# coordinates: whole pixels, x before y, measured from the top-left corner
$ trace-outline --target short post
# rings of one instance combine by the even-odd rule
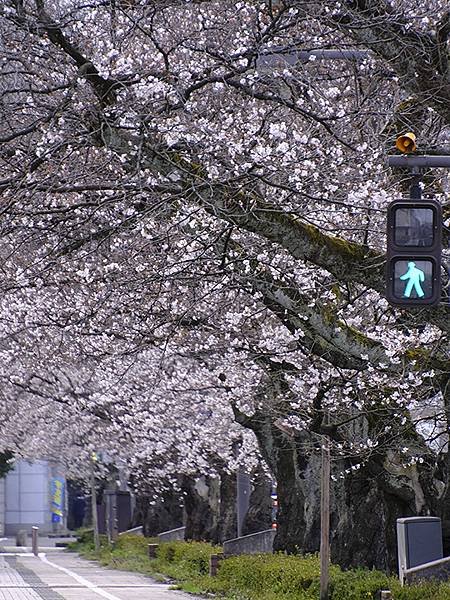
[[[150,559],[154,559],[157,558],[157,550],[159,546],[159,544],[151,543],[149,544],[148,545],[148,556]]]
[[[32,529],[32,551],[34,555],[34,556],[38,556],[38,535],[39,529],[37,526],[33,526]]]
[[[96,454],[92,452],[90,463],[90,476],[91,498],[92,520],[93,528],[93,532],[95,551],[99,553],[100,547],[99,526],[98,522],[97,503],[96,489],[95,476],[95,462],[97,459]]]
[[[392,592],[388,590],[382,590],[380,591],[379,600],[392,600]]]
[[[220,562],[224,559],[224,554],[222,553],[218,553],[220,554],[214,554],[210,555],[209,572],[209,576],[213,577],[217,576],[217,573]]]

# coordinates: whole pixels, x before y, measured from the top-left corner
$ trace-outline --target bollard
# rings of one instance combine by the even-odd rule
[[[19,530],[16,535],[16,546],[21,547],[26,547],[27,545],[27,531],[25,530]]]
[[[150,559],[154,559],[157,558],[157,551],[159,544],[150,543],[152,544],[148,544],[148,556]]]
[[[392,600],[392,592],[388,590],[381,590],[380,592],[379,599],[382,600]]]
[[[210,555],[209,571],[209,575],[212,577],[216,576],[220,562],[224,559],[224,554],[222,553],[218,553],[220,554],[214,554]]]
[[[33,526],[32,529],[32,551],[35,556],[38,556],[38,535],[39,529],[37,526]]]

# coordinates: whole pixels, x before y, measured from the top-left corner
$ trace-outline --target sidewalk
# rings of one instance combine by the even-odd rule
[[[76,554],[55,548],[48,556],[44,551],[37,557],[27,553],[13,554],[0,554],[0,600],[98,600],[102,598],[108,600],[195,600],[194,596],[177,591],[169,590],[169,585],[159,583],[143,575],[104,568],[93,562],[80,558]]]
[[[57,550],[61,551],[61,547],[57,548],[56,544],[66,544],[77,541],[75,537],[56,537],[38,536],[38,542],[39,552],[51,552]],[[15,538],[11,537],[4,537],[0,538],[0,553],[15,553],[32,552],[31,543],[32,545],[31,534],[27,538],[27,547],[17,546],[16,547]]]

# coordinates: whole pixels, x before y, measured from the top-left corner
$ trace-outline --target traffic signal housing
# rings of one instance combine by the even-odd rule
[[[387,221],[387,256],[386,279],[386,298],[390,303],[400,306],[408,307],[420,305],[435,305],[439,303],[441,296],[441,276],[442,230],[442,206],[435,200],[395,200],[388,206]]]

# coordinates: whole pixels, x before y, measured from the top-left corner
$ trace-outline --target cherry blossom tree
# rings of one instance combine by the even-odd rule
[[[2,411],[7,417],[4,445],[16,450],[32,439],[30,448],[65,454],[76,470],[100,444],[126,459],[136,478],[176,482],[180,473],[216,475],[219,463],[232,469],[243,460],[256,465],[256,443],[279,483],[280,509],[277,548],[315,550],[318,546],[317,496],[318,454],[324,434],[332,439],[334,456],[333,549],[338,562],[393,567],[395,517],[432,511],[447,518],[450,475],[447,447],[449,385],[448,307],[396,311],[383,299],[384,227],[386,205],[394,196],[407,192],[409,175],[388,173],[384,158],[399,133],[412,128],[425,148],[442,151],[449,139],[448,18],[447,4],[375,0],[356,2],[181,2],[45,0],[6,0],[0,10],[2,62],[0,72],[2,235]],[[434,194],[446,206],[446,174],[427,174],[425,192]],[[381,521],[386,523],[386,535],[372,541]],[[324,60],[328,49],[339,50],[334,60]],[[68,429],[68,439],[60,439],[61,422]],[[236,441],[243,439],[241,455],[235,456]],[[338,53],[351,49],[351,60]]]

